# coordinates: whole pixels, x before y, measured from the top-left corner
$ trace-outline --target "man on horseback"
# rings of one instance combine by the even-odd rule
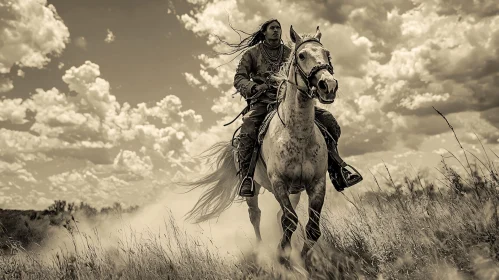
[[[277,102],[277,82],[271,77],[278,72],[283,63],[287,61],[291,53],[291,49],[283,44],[281,38],[281,25],[277,19],[272,19],[263,23],[258,31],[253,33],[236,46],[240,50],[246,49],[238,65],[234,79],[234,86],[247,101],[248,106],[243,117],[243,122],[240,133],[238,150],[239,158],[239,173],[241,177],[241,183],[238,195],[245,197],[254,197],[254,192],[252,176],[254,165],[250,166],[253,150],[257,144],[257,140],[259,128],[269,111]],[[321,123],[332,137],[332,140],[328,146],[329,155],[328,160],[328,170],[330,178],[337,191],[341,191],[361,181],[362,177],[358,174],[353,173],[346,169],[347,164],[338,156],[337,143],[341,133],[340,127],[331,113],[319,107],[315,107],[315,119]]]

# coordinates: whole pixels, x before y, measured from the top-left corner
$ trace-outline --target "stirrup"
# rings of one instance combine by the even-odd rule
[[[242,179],[239,189],[239,196],[244,197],[253,197],[255,194],[255,187],[253,178],[249,176],[247,176]],[[250,192],[244,192],[243,194],[242,190],[243,184],[246,180],[250,180],[251,183],[251,187]]]
[[[350,187],[362,181],[363,179],[362,175],[352,166],[350,164],[346,164],[345,162],[345,166],[341,167],[341,177],[346,186],[346,187]],[[347,171],[351,173],[350,177],[354,176],[352,175],[357,175],[358,177],[353,179],[347,180],[345,177],[345,171]],[[352,172],[346,169],[346,167],[349,167],[354,171]]]
[[[356,184],[362,181],[363,179],[362,175],[352,166],[348,164],[344,163],[343,166],[333,165],[328,168],[329,175],[334,187],[338,192],[342,192],[343,190]],[[351,180],[347,180],[346,176],[347,172],[350,173]],[[354,171],[352,172],[349,170],[345,167],[349,167]],[[352,179],[351,177],[355,177]]]

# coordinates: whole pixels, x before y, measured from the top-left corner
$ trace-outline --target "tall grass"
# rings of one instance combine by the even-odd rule
[[[312,271],[307,275],[300,269],[288,272],[276,264],[259,261],[258,251],[236,255],[224,254],[209,242],[202,242],[181,230],[173,218],[165,221],[163,232],[140,233],[130,229],[112,245],[104,243],[96,230],[92,235],[80,232],[77,222],[66,230],[70,246],[61,248],[46,258],[34,251],[22,251],[16,255],[0,257],[0,279],[302,279],[306,277],[316,279],[499,279],[499,185],[497,169],[485,150],[485,159],[480,159],[459,145],[467,156],[464,164],[453,153],[450,158],[461,166],[463,170],[457,170],[449,165],[448,158],[442,158],[441,178],[438,184],[418,175],[403,178],[402,183],[395,183],[387,167],[387,175],[384,183],[392,188],[392,192],[372,191],[352,200],[353,210],[345,213],[337,213],[337,209],[326,210],[321,225],[323,234],[314,250]],[[469,157],[476,160],[474,164],[470,162]]]
[[[497,181],[481,177],[473,179],[476,185],[463,186],[457,173],[448,169],[448,189],[432,190],[425,185],[408,194],[400,192],[386,193],[371,193],[353,202],[356,207],[349,214],[341,215],[332,211],[325,211],[322,227],[323,235],[316,248],[313,258],[314,268],[310,276],[314,279],[383,279],[446,279],[453,274],[455,279],[498,279],[499,243],[497,239],[499,232],[497,216]],[[283,276],[299,279],[303,277],[301,273],[287,274],[277,265],[265,266],[257,261],[257,254],[249,253],[243,257],[222,255],[212,244],[201,242],[180,229],[174,220],[165,221],[163,232],[146,234],[129,230],[119,238],[115,245],[103,244],[97,231],[92,235],[80,232],[76,225],[67,230],[69,245],[51,253],[49,259],[34,251],[22,251],[16,255],[0,257],[0,278],[6,279],[274,279]],[[407,178],[403,190],[416,181]]]

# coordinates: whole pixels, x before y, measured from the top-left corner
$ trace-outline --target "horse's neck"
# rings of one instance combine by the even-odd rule
[[[290,83],[287,83],[285,97],[280,106],[284,124],[286,128],[294,138],[301,139],[305,139],[311,137],[314,131],[314,103],[313,99],[307,98],[298,91],[297,87]],[[296,68],[292,67],[289,72],[288,79],[294,83],[296,83],[294,74]]]

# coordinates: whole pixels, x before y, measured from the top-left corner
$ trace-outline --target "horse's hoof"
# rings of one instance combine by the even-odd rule
[[[314,256],[312,252],[309,252],[304,255],[302,252],[301,259],[303,263],[303,266],[307,272],[311,275],[317,272],[317,264],[315,260],[314,262]]]
[[[289,257],[281,256],[279,256],[279,263],[288,269],[291,269],[291,263]]]

